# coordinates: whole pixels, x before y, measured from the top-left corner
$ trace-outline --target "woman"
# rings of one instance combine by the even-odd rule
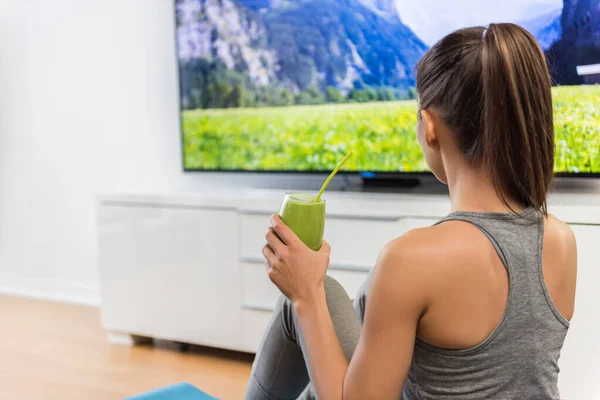
[[[356,300],[356,312],[342,287],[326,275],[331,247],[325,242],[317,253],[307,248],[275,215],[263,250],[269,276],[286,297],[280,301],[255,360],[246,399],[289,399],[315,396],[322,400],[373,399],[558,399],[558,360],[574,308],[576,269],[576,242],[570,227],[547,213],[546,198],[553,175],[554,144],[551,81],[542,51],[530,33],[513,24],[493,24],[487,27],[464,28],[445,37],[428,51],[417,66],[417,89],[419,98],[418,137],[428,166],[438,179],[449,186],[452,213],[432,227],[411,231],[385,245],[370,278]]]

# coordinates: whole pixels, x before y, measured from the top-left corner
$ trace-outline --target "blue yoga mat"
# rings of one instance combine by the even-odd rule
[[[125,400],[219,400],[207,394],[193,386],[187,383],[178,384],[162,388],[131,397],[126,398]]]

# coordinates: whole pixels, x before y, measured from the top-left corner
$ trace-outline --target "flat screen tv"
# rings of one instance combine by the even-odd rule
[[[179,69],[182,145],[184,170],[322,172],[331,170],[349,149],[356,151],[346,168],[352,171],[375,173],[425,173],[427,169],[416,139],[415,65],[429,47],[446,34],[461,27],[500,22],[518,23],[534,34],[547,55],[555,84],[553,88],[556,142],[556,173],[564,175],[593,176],[600,173],[600,7],[598,0],[280,0],[175,0],[177,55]]]

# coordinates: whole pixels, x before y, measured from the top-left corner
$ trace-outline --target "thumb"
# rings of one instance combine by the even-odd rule
[[[329,243],[325,240],[323,240],[321,247],[319,251],[322,252],[329,254],[330,254],[331,250],[331,247]]]

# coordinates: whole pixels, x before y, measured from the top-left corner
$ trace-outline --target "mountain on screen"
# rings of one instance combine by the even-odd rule
[[[561,20],[562,37],[547,52],[554,81],[558,84],[564,85],[583,84],[583,78],[577,74],[577,66],[584,65],[600,64],[600,0],[565,0]]]
[[[391,0],[179,0],[176,5],[177,9],[179,60],[184,63],[196,59],[204,59],[227,69],[247,76],[253,85],[274,85],[287,88],[294,92],[314,87],[324,90],[329,85],[344,91],[363,86],[407,88],[415,84],[414,66],[428,48],[401,20]]]
[[[402,12],[399,0],[176,0],[178,55],[180,65],[182,104],[184,108],[210,108],[270,105],[312,104],[335,102],[342,96],[348,101],[390,100],[414,97],[415,76],[414,67],[428,47],[401,18]],[[564,8],[543,11],[520,24],[533,33],[549,56],[555,81],[560,84],[582,83],[576,72],[576,65],[600,63],[600,0],[564,0]]]
[[[556,9],[535,17],[529,20],[518,23],[530,32],[531,32],[538,41],[544,51],[548,50],[555,42],[561,39],[562,35],[562,28],[561,23],[562,13],[562,9]]]

